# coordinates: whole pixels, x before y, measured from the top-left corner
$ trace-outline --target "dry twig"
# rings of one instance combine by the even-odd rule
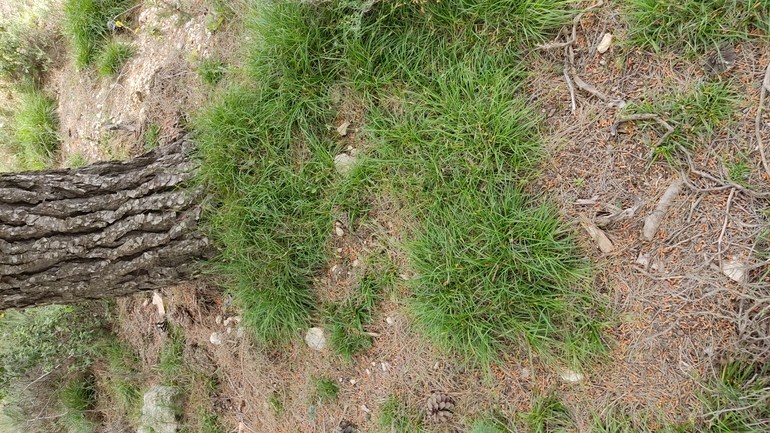
[[[683,177],[679,176],[667,189],[656,206],[653,212],[646,218],[642,233],[645,239],[652,240],[660,224],[668,209],[678,194],[683,182]]]
[[[685,149],[684,153],[688,161],[690,172],[704,178],[712,181],[720,185],[719,187],[711,188],[699,188],[687,180],[685,178],[685,183],[692,191],[701,193],[708,192],[712,192],[725,190],[733,188],[752,197],[761,199],[770,198],[770,192],[762,193],[751,190],[741,185],[730,182],[726,182],[707,173],[695,169],[692,159],[687,151]]]
[[[755,119],[755,132],[763,166],[768,176],[770,177],[770,169],[768,164],[761,133],[762,125],[762,113],[765,108],[764,103],[767,92],[770,92],[770,62],[769,62],[765,72],[760,91],[760,98]]]
[[[619,125],[626,122],[640,120],[654,120],[666,129],[666,133],[656,142],[655,147],[660,145],[673,133],[674,129],[671,125],[656,114],[645,113],[641,114],[635,114],[616,120],[613,124],[610,131],[612,136],[616,136],[618,132],[617,130]]]

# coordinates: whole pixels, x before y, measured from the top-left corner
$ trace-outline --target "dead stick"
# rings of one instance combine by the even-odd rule
[[[574,87],[571,80],[568,71],[569,68],[565,62],[564,72],[564,76],[568,86],[570,92],[571,100],[571,109],[573,114],[575,113],[576,109],[576,104]]]
[[[689,168],[692,173],[710,180],[720,185],[720,188],[713,188],[696,192],[708,192],[728,189],[733,188],[752,197],[761,199],[770,198],[770,192],[764,193],[756,192],[736,183],[726,182],[707,173],[695,169],[691,156],[686,150],[682,149],[688,161]]]
[[[767,92],[770,91],[770,63],[768,63],[765,73],[760,92],[760,98],[755,119],[755,132],[763,166],[768,176],[770,177],[770,170],[765,152],[764,146],[761,134],[762,124],[762,112],[765,108],[764,103]]]
[[[649,241],[653,239],[668,209],[677,196],[683,182],[683,178],[681,176],[673,181],[664,193],[652,213],[646,218],[642,232],[644,238]]]
[[[674,132],[674,128],[659,116],[655,114],[647,113],[635,114],[616,120],[613,124],[610,131],[612,136],[617,135],[617,128],[622,123],[639,120],[654,120],[664,127],[667,132],[656,142],[655,147],[661,145],[664,141],[669,136]]]
[[[726,205],[724,224],[721,230],[720,235],[717,242],[718,246],[718,250],[717,255],[719,262],[719,266],[720,270],[724,271],[722,260],[722,242],[725,234],[729,219],[730,210],[730,206],[736,190],[732,188],[728,197]]]

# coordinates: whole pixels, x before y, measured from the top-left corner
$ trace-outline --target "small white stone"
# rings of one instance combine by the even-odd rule
[[[367,375],[371,375],[371,370],[367,368],[366,371],[365,369]]]
[[[566,369],[560,373],[561,378],[565,381],[572,382],[577,382],[582,381],[584,377],[583,374],[574,371],[570,369]]]
[[[392,317],[388,316],[387,318],[386,316],[386,320],[387,324],[391,325],[394,324],[394,319]]]
[[[613,35],[610,33],[605,33],[602,39],[598,45],[597,47],[597,51],[602,54],[606,52],[610,47],[613,39]]]
[[[360,261],[357,259],[355,259],[352,263],[352,267],[358,267],[360,265]]]
[[[344,236],[344,230],[339,226],[335,226],[335,231],[336,235],[340,237]]]
[[[362,405],[361,407],[362,411],[366,412],[367,413],[371,413],[371,411],[366,405]]]
[[[210,338],[210,342],[215,345],[221,345],[224,341],[224,335],[220,333],[216,332],[215,332],[211,334]]]
[[[217,315],[215,319],[216,324],[222,324],[222,320],[223,320],[221,315]]]
[[[157,306],[158,313],[160,317],[164,317],[165,315],[165,309],[162,297],[161,296],[158,292],[153,292],[152,303]]]
[[[315,350],[320,351],[325,348],[326,341],[323,329],[317,327],[309,328],[305,338],[305,340],[309,347]]]
[[[381,363],[381,367],[383,372],[386,372],[388,368],[387,367],[386,363],[382,362],[384,363]]]
[[[355,385],[356,384],[356,380],[354,379],[350,379],[349,381],[351,385]]]

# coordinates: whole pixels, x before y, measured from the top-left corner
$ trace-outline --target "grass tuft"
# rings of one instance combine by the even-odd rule
[[[690,150],[697,149],[708,143],[729,125],[738,111],[739,101],[737,94],[729,80],[714,82],[699,83],[684,91],[678,90],[673,90],[665,96],[661,102],[657,104],[647,101],[641,104],[632,104],[626,109],[630,112],[658,114],[675,129],[664,141],[653,148],[653,162],[661,157],[666,159],[671,165],[677,165],[676,153],[680,150]],[[657,123],[651,122],[650,125],[656,127]],[[664,131],[660,131],[657,135],[662,135]]]
[[[709,431],[724,432],[743,432],[766,431],[770,428],[770,363],[759,361],[751,361],[744,359],[730,357],[722,366],[721,375],[708,386],[706,391],[701,394],[700,399],[706,411],[706,420]]]
[[[99,75],[106,77],[118,72],[126,61],[135,53],[135,48],[129,44],[115,40],[113,40],[104,45],[98,54],[96,62]]]
[[[420,411],[410,407],[400,398],[393,396],[380,406],[378,422],[379,431],[384,432],[419,432],[423,430],[423,420]]]
[[[96,403],[96,394],[95,381],[92,375],[70,379],[58,393],[58,400],[64,410],[64,414],[56,420],[58,425],[69,433],[91,433],[96,431],[97,423],[90,419],[89,413]]]
[[[321,377],[323,378],[314,379],[313,384],[315,389],[315,393],[317,397],[320,402],[326,402],[336,400],[339,392],[339,387],[332,379],[325,377]]]
[[[373,312],[381,300],[381,288],[379,283],[370,277],[362,278],[357,295],[341,303],[327,305],[322,315],[329,333],[329,339],[331,344],[338,353],[349,359],[355,355],[371,348],[373,344],[372,337],[365,332],[364,325],[371,322]]]
[[[726,0],[623,0],[626,18],[630,22],[629,37],[631,41],[643,47],[648,47],[658,51],[664,50],[669,51],[680,49],[691,55],[702,55],[711,50],[715,50],[725,42],[729,42],[733,44],[753,38],[766,39],[770,31],[770,0],[748,0],[744,1]]]
[[[221,60],[213,58],[204,58],[199,61],[198,66],[198,74],[202,82],[211,86],[218,84],[224,77],[227,70],[227,65]]]
[[[74,51],[76,64],[80,67],[84,67],[93,63],[102,47],[106,44],[111,33],[108,24],[110,20],[125,20],[124,14],[135,4],[137,0],[65,0],[63,5],[64,19],[64,34],[70,41]]]
[[[565,433],[573,430],[575,426],[568,409],[556,396],[533,396],[534,400],[530,412],[524,414],[524,419],[529,428],[532,433],[549,433],[554,432]]]
[[[15,129],[14,127],[13,141],[16,148],[16,157],[21,170],[38,170],[49,168],[53,162],[53,157],[59,146],[60,140],[57,130],[59,121],[56,112],[56,101],[37,91],[32,91],[22,95],[20,106],[14,115]]]

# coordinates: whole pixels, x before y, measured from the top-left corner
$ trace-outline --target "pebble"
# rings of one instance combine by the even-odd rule
[[[224,341],[224,335],[218,332],[215,332],[211,334],[210,339],[211,344],[216,345],[221,345]]]

